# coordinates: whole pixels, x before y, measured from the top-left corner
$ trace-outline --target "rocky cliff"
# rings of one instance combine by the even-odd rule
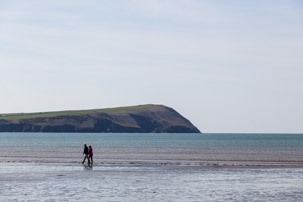
[[[123,133],[200,133],[200,131],[188,120],[173,109],[162,105],[140,105],[140,106],[113,108],[109,109],[86,110],[80,111],[47,112],[46,113],[16,114],[4,114],[0,115],[0,132],[100,132]]]

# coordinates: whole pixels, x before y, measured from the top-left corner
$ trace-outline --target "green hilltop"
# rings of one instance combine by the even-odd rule
[[[108,113],[108,114],[120,112],[127,112],[139,110],[149,108],[153,106],[155,106],[151,104],[150,104],[145,105],[131,106],[112,108],[97,109],[83,110],[79,110],[61,111],[47,112],[27,113],[18,113],[4,114],[0,114],[0,119],[11,120],[31,119],[42,117],[45,118],[49,117],[64,116],[80,115],[91,114],[98,112]]]

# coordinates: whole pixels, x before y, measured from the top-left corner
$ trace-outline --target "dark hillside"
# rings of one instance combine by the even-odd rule
[[[107,109],[86,110],[70,111],[52,112],[23,114],[4,114],[0,115],[0,132],[93,132],[132,133],[200,133],[200,131],[186,119],[173,109],[162,105],[139,105],[141,106],[124,107]]]

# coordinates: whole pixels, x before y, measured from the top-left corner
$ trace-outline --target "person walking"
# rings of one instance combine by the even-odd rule
[[[88,148],[88,159],[91,163],[92,165],[93,163],[93,150],[91,146],[91,144]]]
[[[90,161],[88,157],[88,148],[86,144],[84,144],[84,149],[83,153],[84,157],[82,164],[84,164],[85,160],[88,159],[88,164],[90,164]]]

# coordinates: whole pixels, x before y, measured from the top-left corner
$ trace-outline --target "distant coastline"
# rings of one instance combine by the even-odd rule
[[[144,105],[101,109],[80,110],[49,112],[27,113],[22,113],[0,114],[0,132],[81,132],[85,133],[89,132],[128,133],[200,133],[199,129],[193,125],[190,121],[185,118],[172,108],[162,105],[157,105],[150,104]]]

